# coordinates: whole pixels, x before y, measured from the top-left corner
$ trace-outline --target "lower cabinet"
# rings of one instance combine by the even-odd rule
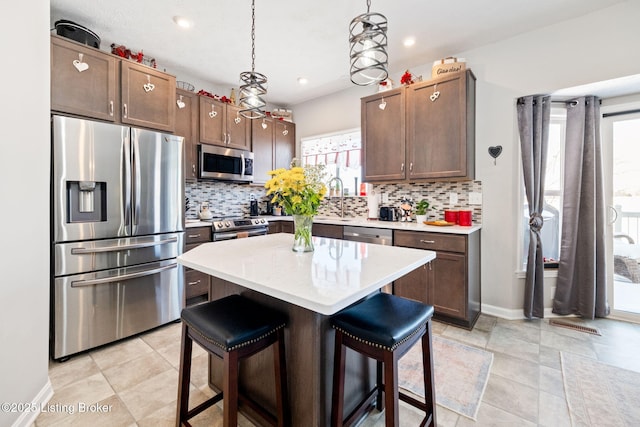
[[[192,305],[208,301],[209,299],[210,276],[205,273],[185,267],[185,306]],[[212,241],[210,225],[205,227],[194,227],[186,229],[185,237],[185,251],[188,251],[204,243]]]
[[[343,226],[338,225],[314,223],[312,227],[312,235],[314,236],[341,239],[343,238]],[[269,223],[268,234],[279,233],[281,232],[286,233],[294,233],[294,225],[293,221],[274,221]]]
[[[434,318],[445,322],[472,329],[479,315],[481,298],[480,285],[480,230],[467,235],[406,231],[394,231],[394,245],[436,251],[436,259],[428,264],[417,269],[394,282],[394,294],[433,305],[435,311]]]
[[[314,223],[312,227],[312,235],[315,236],[331,238],[338,239],[343,239],[343,226],[338,225]]]

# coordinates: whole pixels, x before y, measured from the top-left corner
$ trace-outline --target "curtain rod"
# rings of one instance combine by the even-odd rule
[[[559,104],[566,105],[571,104],[575,106],[575,104],[576,106],[578,101],[574,99],[570,99],[572,100],[563,100],[565,101],[559,100],[550,100],[551,104]],[[524,102],[524,97],[521,97],[517,99],[517,104],[523,104]],[[598,100],[599,104],[601,104],[603,100],[599,99]],[[536,102],[534,99],[533,103],[536,104]]]
[[[616,116],[623,115],[627,115],[631,114],[640,113],[640,109],[636,109],[632,110],[622,111],[617,112],[607,113],[603,114],[603,118]]]

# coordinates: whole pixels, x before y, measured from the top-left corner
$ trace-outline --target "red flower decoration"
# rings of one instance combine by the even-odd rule
[[[413,78],[413,77],[409,71],[410,70],[406,70],[404,74],[402,76],[400,82],[405,85],[409,85],[414,83]]]

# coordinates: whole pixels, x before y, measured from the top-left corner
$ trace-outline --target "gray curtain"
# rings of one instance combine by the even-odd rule
[[[557,284],[553,305],[553,312],[559,314],[576,314],[588,319],[607,316],[610,312],[606,298],[605,212],[603,162],[600,135],[600,100],[596,97],[589,96],[576,99],[567,105],[565,150],[564,197],[561,245]]]
[[[518,99],[517,108],[525,188],[529,209],[529,242],[524,301],[524,315],[528,318],[537,317],[544,318],[544,299],[543,295],[544,283],[544,267],[541,237],[540,231],[543,225],[542,211],[544,206],[544,188],[551,105],[549,96],[529,96]]]

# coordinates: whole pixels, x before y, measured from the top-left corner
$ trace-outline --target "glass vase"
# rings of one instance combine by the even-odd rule
[[[292,250],[296,252],[310,252],[314,251],[314,248],[312,240],[312,233],[313,215],[293,215],[294,225],[294,242]]]

